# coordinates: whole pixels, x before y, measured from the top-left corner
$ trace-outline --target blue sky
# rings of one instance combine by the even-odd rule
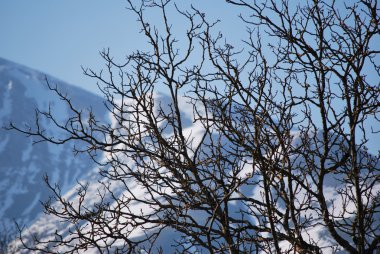
[[[110,48],[113,55],[118,59],[123,60],[125,55],[137,49],[146,49],[145,39],[139,32],[139,27],[135,16],[126,9],[127,4],[126,0],[66,0],[62,1],[56,0],[0,0],[0,57],[31,67],[93,92],[99,93],[95,80],[83,75],[81,67],[89,67],[97,71],[103,69],[105,63],[99,55],[99,51],[105,48]],[[222,20],[217,29],[222,31],[226,38],[233,40],[233,44],[244,38],[245,27],[238,20],[239,9],[225,3],[221,0],[194,0],[190,1],[179,1],[175,3],[192,4],[207,14],[208,19],[213,20],[220,19]],[[174,26],[184,26],[172,15],[172,22]],[[151,22],[155,22],[154,18]]]
[[[78,85],[90,91],[97,92],[97,88],[94,80],[83,75],[81,66],[88,67],[98,70],[104,67],[104,62],[99,55],[99,51],[109,47],[114,55],[122,59],[126,54],[142,46],[142,37],[139,33],[139,28],[134,15],[126,9],[127,4],[126,0],[114,0],[110,1],[100,0],[67,0],[63,1],[55,0],[0,0],[0,32],[1,36],[0,49],[0,57],[34,68],[73,84]],[[201,9],[205,10],[209,17],[215,19],[224,18],[223,30],[229,30],[236,32],[237,12],[231,12],[222,1],[207,1],[195,0],[190,2]],[[231,23],[231,15],[235,16],[235,21]]]

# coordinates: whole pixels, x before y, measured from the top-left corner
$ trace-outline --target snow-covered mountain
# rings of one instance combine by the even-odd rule
[[[53,235],[57,231],[65,234],[69,228],[67,224],[61,223],[60,218],[44,214],[41,201],[47,201],[52,194],[43,179],[46,174],[49,178],[50,183],[57,183],[66,198],[76,201],[76,193],[79,182],[90,183],[86,200],[91,203],[96,202],[98,198],[98,188],[102,187],[99,181],[98,166],[85,154],[73,155],[73,143],[62,145],[55,145],[47,142],[33,143],[37,138],[27,136],[14,130],[7,130],[11,122],[16,126],[23,128],[35,125],[36,109],[43,111],[50,109],[57,120],[63,122],[69,118],[70,112],[68,107],[47,85],[47,79],[50,85],[57,86],[59,91],[68,96],[73,104],[78,109],[86,109],[90,108],[98,120],[105,121],[109,120],[102,98],[43,73],[10,61],[0,58],[0,210],[0,233],[8,234],[1,229],[12,229],[15,225],[15,221],[22,226],[28,228],[28,232],[37,233],[44,236]],[[59,136],[59,132],[53,124],[43,120],[42,125],[52,136]],[[162,234],[163,242],[175,238],[175,232],[171,231]],[[191,120],[188,110],[184,109],[186,127],[190,128]],[[172,247],[169,243],[164,250],[171,252]],[[117,183],[112,189],[118,189]],[[160,98],[163,102],[166,98]]]
[[[83,202],[89,207],[101,199],[98,190],[104,187],[101,183],[108,180],[101,177],[98,172],[97,166],[85,155],[72,158],[72,145],[56,146],[46,143],[42,143],[32,146],[32,140],[16,132],[0,130],[0,218],[7,223],[11,223],[11,219],[15,218],[19,222],[28,226],[26,232],[36,233],[44,240],[50,240],[57,235],[68,237],[69,230],[75,230],[72,225],[65,223],[58,217],[46,214],[41,214],[42,210],[39,200],[46,200],[51,192],[47,190],[42,180],[43,175],[47,174],[52,183],[56,182],[60,184],[63,197],[74,205],[78,205],[78,190],[81,183],[88,184],[87,195]],[[43,110],[48,108],[50,103],[54,116],[63,121],[69,117],[69,111],[64,103],[48,89],[44,74],[16,64],[0,59],[0,125],[6,125],[12,120],[18,127],[35,121],[34,109],[38,107]],[[59,89],[68,95],[77,108],[87,108],[91,106],[94,113],[105,120],[107,115],[101,99],[96,96],[51,77],[47,77],[50,83],[59,85]],[[316,243],[324,249],[323,253],[345,253],[338,248],[332,252],[331,248],[325,247],[337,245],[322,222],[316,226],[308,228],[305,232],[305,238],[311,242]],[[332,174],[324,181],[325,194],[329,201],[329,210],[333,213],[339,213],[344,203],[341,196],[337,195],[337,189],[349,186],[338,185],[338,180],[345,177],[343,174]],[[202,125],[198,125],[192,121],[192,111],[185,100],[181,100],[179,105],[184,117],[184,134],[194,139],[194,143],[201,142],[196,139],[202,136]],[[173,242],[181,236],[172,229],[164,229],[155,243],[162,246],[164,253],[175,253]],[[263,186],[250,187],[241,191],[244,195],[253,197],[259,201],[262,196]],[[127,179],[126,183],[135,196],[144,196],[144,190],[131,179]],[[148,205],[135,204],[127,207],[134,212],[149,213],[150,209]],[[109,187],[117,197],[125,193],[124,198],[128,196],[124,189],[120,188],[116,180]],[[170,100],[159,94],[157,104],[165,107]],[[304,163],[303,159],[293,158],[295,168],[302,169]],[[49,122],[41,122],[55,136],[59,135]],[[137,239],[145,234],[150,232],[137,231],[129,237]],[[231,205],[232,211],[240,211],[243,207],[237,202]],[[308,194],[301,190],[297,194],[300,201]],[[300,139],[295,132],[293,146],[298,146]],[[336,146],[331,152],[337,156],[341,156],[339,151],[340,147]],[[285,241],[280,247],[284,250],[289,249],[289,243]],[[316,133],[314,147],[318,149],[319,134]],[[380,187],[378,183],[373,189],[374,193],[380,191]],[[85,253],[99,253],[98,251],[86,249]],[[128,158],[123,158],[125,165],[130,164]],[[240,175],[249,173],[243,170]],[[306,211],[304,215],[313,215]],[[29,253],[27,250],[19,253]],[[201,215],[196,218],[202,220]],[[58,251],[65,251],[64,247]],[[348,206],[343,209],[352,209]],[[305,180],[310,180],[308,175]],[[380,221],[377,216],[375,220]]]
[[[15,131],[11,131],[0,128],[0,223],[10,228],[14,221],[27,225],[37,218],[42,211],[41,201],[46,200],[51,193],[47,189],[43,181],[43,175],[48,175],[52,182],[60,183],[63,192],[75,185],[77,179],[81,178],[91,169],[95,167],[94,163],[85,155],[72,156],[72,145],[57,146],[44,142],[33,145],[33,138],[27,137]],[[18,126],[23,127],[28,124],[33,124],[35,120],[35,109],[47,110],[50,104],[52,109],[60,119],[66,119],[69,115],[68,107],[48,88],[45,78],[49,80],[50,84],[57,85],[59,89],[69,96],[75,105],[85,109],[91,107],[94,113],[102,118],[107,115],[102,105],[102,98],[37,71],[0,58],[0,127],[7,126],[11,122]],[[55,132],[48,121],[43,121],[42,126],[50,132]]]

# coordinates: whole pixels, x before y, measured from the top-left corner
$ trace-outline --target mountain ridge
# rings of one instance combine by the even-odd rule
[[[99,194],[98,190],[107,185],[115,196],[113,207],[117,207],[120,197],[123,204],[123,198],[128,198],[128,193],[123,187],[127,186],[134,195],[144,195],[144,188],[139,186],[130,179],[125,181],[126,186],[119,186],[117,181],[113,181],[99,174],[98,168],[83,156],[73,160],[70,153],[74,145],[54,147],[50,144],[44,143],[38,144],[38,150],[30,146],[31,140],[27,139],[25,147],[20,146],[21,134],[16,132],[15,136],[5,136],[0,143],[0,151],[7,151],[6,146],[10,143],[17,144],[16,148],[7,154],[8,158],[13,157],[21,161],[18,165],[23,173],[16,174],[14,166],[8,165],[4,156],[0,153],[0,172],[0,180],[4,170],[8,177],[13,173],[17,175],[12,183],[16,184],[16,188],[10,188],[8,195],[12,197],[20,197],[29,203],[12,207],[9,200],[7,210],[1,210],[3,200],[0,195],[0,216],[13,208],[13,211],[17,210],[20,216],[35,215],[32,223],[27,224],[25,237],[30,236],[29,232],[38,234],[44,242],[54,242],[54,237],[61,236],[65,239],[70,239],[70,232],[75,232],[77,226],[83,226],[83,230],[87,231],[86,217],[80,222],[63,221],[60,217],[47,214],[36,214],[38,200],[43,200],[46,196],[44,192],[39,189],[26,196],[25,191],[16,189],[25,186],[30,189],[36,188],[43,183],[38,180],[47,171],[53,177],[49,178],[51,184],[56,182],[62,186],[62,197],[75,207],[80,207],[81,201],[89,210],[99,204],[99,200],[107,197]],[[33,123],[34,119],[32,112],[33,107],[45,107],[51,105],[57,110],[52,113],[60,121],[65,121],[69,115],[67,108],[63,107],[57,96],[50,102],[44,99],[49,92],[40,72],[21,68],[13,74],[2,75],[4,68],[0,63],[0,111],[8,102],[10,106],[6,110],[5,119],[15,115],[13,105],[21,105],[21,115],[12,120],[17,124],[24,125],[29,122]],[[323,185],[325,189],[325,196],[329,199],[328,208],[332,213],[339,213],[344,203],[337,193],[340,184],[345,187],[344,174],[333,173],[326,178]],[[318,242],[318,246],[322,248],[331,248],[338,245],[331,236],[326,226],[321,222],[305,229],[304,235],[311,243]],[[172,253],[176,251],[174,242],[180,240],[180,236],[173,227],[165,227],[157,239],[157,245],[162,245],[164,253]],[[63,85],[58,88],[73,99],[73,103],[86,108],[90,102],[83,97],[93,96],[80,92],[69,93],[77,89]],[[195,122],[191,120],[192,113],[189,109],[186,116],[190,119],[185,119],[184,132],[186,137],[196,139],[199,133],[203,130],[201,125],[197,127]],[[255,185],[240,191],[245,195],[259,201],[264,187]],[[150,224],[147,230],[136,230],[128,237],[138,240],[146,234],[152,234],[160,228]],[[318,131],[314,133],[310,133],[311,141],[310,145],[317,150],[321,147],[321,136]],[[340,145],[344,146],[344,142],[340,140],[339,145],[331,146],[332,160],[338,160],[342,156]],[[128,209],[149,213],[149,205],[136,203],[128,205]],[[95,113],[99,115],[107,113],[99,99],[93,99],[95,104],[89,106],[96,108]],[[304,158],[298,159],[296,155],[292,160],[292,165],[301,172],[304,167]],[[165,108],[171,102],[162,95],[158,95],[156,99],[161,101],[155,104],[162,106],[164,110],[170,110]],[[303,145],[298,134],[294,133],[291,145],[295,147]],[[241,177],[256,177],[256,181],[261,175],[252,176],[249,172],[254,172],[250,166],[248,171],[241,170]],[[43,89],[39,87],[27,93],[24,83],[46,87]],[[242,210],[241,203],[231,203],[231,212]],[[182,113],[186,115],[186,100],[182,100],[178,103]],[[62,165],[63,172],[56,170],[48,171],[53,163]],[[284,250],[291,250],[290,243],[283,240],[280,247]],[[134,166],[128,156],[122,157],[124,164]],[[112,246],[105,247],[109,252],[118,247],[119,242],[115,241]],[[86,248],[85,253],[98,253],[96,249]],[[333,251],[323,253],[345,253],[338,247]],[[81,200],[80,192],[86,189],[86,199]],[[308,194],[300,190],[297,194],[299,199]],[[304,213],[305,216],[317,216],[312,210]],[[56,246],[58,251],[67,251],[66,246]],[[51,76],[46,79],[53,84],[58,83]],[[202,220],[204,214],[198,213],[195,218]],[[15,91],[24,96],[16,100]],[[311,176],[306,174],[305,179],[312,183]],[[380,186],[376,185],[373,189],[376,193],[380,190]],[[6,186],[0,181],[0,192]],[[122,228],[117,228],[115,232],[124,233]],[[52,205],[60,208],[59,202],[55,203]],[[33,175],[31,180],[29,175],[25,176],[25,172]],[[47,121],[44,125],[49,130],[49,125]],[[53,136],[59,135],[51,129]],[[21,254],[30,252],[20,250]],[[165,135],[171,135],[169,129]],[[39,165],[40,169],[36,171],[36,165]],[[4,119],[0,114],[0,122]],[[4,164],[12,168],[4,168]],[[120,241],[120,245],[122,248],[124,243]],[[18,176],[24,180],[18,181]],[[353,241],[347,237],[346,241]],[[104,110],[99,112],[98,107]],[[280,210],[286,208],[279,206]],[[349,217],[344,219],[353,219]],[[101,123],[105,118],[101,119]]]
[[[28,225],[42,213],[42,207],[39,201],[44,201],[48,198],[49,194],[43,180],[45,174],[49,176],[52,181],[60,184],[63,190],[68,190],[74,184],[76,179],[96,165],[86,155],[78,155],[72,160],[73,144],[67,144],[63,146],[57,146],[43,142],[33,145],[33,139],[14,131],[0,128],[0,218],[5,225],[13,225],[13,220]],[[76,107],[83,109],[91,109],[100,119],[105,119],[107,112],[102,108],[103,102],[102,98],[85,90],[31,68],[0,58],[0,127],[8,126],[10,122],[21,127],[32,126],[35,120],[35,109],[45,111],[51,109],[59,119],[66,119],[70,113],[68,107],[48,87],[47,82],[68,96]],[[43,121],[42,124],[49,134],[58,131],[47,121]]]

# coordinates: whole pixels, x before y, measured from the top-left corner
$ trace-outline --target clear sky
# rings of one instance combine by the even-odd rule
[[[124,59],[125,55],[137,49],[145,49],[144,38],[139,32],[139,27],[135,16],[126,9],[127,4],[126,0],[0,0],[0,57],[31,67],[93,92],[98,93],[96,81],[83,75],[81,67],[89,67],[97,71],[104,69],[104,62],[98,52],[105,48],[110,48],[113,55],[118,59]],[[226,38],[233,39],[235,43],[244,37],[245,28],[237,17],[240,9],[225,4],[223,0],[195,0],[187,1],[183,0],[175,3],[191,4],[206,13],[208,18],[212,20],[220,19],[222,20],[217,29],[222,31]],[[177,22],[173,16],[173,26],[183,26],[182,22]]]
[[[0,0],[0,57],[34,68],[73,84],[78,85],[90,91],[97,92],[97,88],[94,80],[83,75],[81,67],[90,67],[95,70],[99,70],[104,67],[104,62],[99,55],[99,51],[109,47],[114,55],[122,59],[127,54],[143,45],[136,18],[130,11],[126,10],[127,0],[63,0]],[[234,15],[236,21],[238,12],[228,11],[223,1],[211,0],[194,0],[190,2],[205,11],[209,17],[227,19],[226,23],[223,27],[224,31],[229,27],[235,31],[236,27],[228,16]]]

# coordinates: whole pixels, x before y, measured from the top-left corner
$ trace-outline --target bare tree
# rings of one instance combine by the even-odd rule
[[[159,252],[162,245],[157,239],[168,230],[176,233],[175,245],[177,252],[236,253],[332,253],[342,251],[350,253],[373,253],[380,243],[380,200],[379,151],[368,150],[367,145],[379,130],[379,6],[376,0],[345,1],[305,1],[293,6],[287,1],[263,1],[227,0],[228,4],[243,12],[241,19],[248,32],[241,45],[231,45],[218,31],[218,23],[209,22],[206,15],[193,7],[184,11],[168,0],[158,1],[143,1],[140,6],[128,0],[129,10],[135,14],[150,47],[128,55],[124,64],[115,63],[108,50],[101,53],[108,66],[104,73],[85,69],[85,74],[98,80],[106,100],[105,104],[112,116],[112,123],[99,123],[91,112],[85,114],[76,109],[67,96],[50,86],[72,109],[74,115],[64,123],[56,122],[51,112],[38,112],[35,128],[29,129],[11,125],[15,129],[44,141],[60,144],[71,141],[79,143],[78,152],[87,152],[100,166],[100,174],[105,180],[98,189],[99,200],[87,200],[89,185],[82,184],[78,190],[76,203],[66,198],[54,184],[45,179],[55,196],[45,204],[45,211],[69,223],[68,235],[57,233],[49,238],[21,238],[26,249],[51,253],[75,253],[91,249],[101,252]],[[47,136],[39,124],[39,118],[49,118],[68,135],[64,139]],[[187,23],[187,30],[182,35],[169,20],[173,8]],[[150,8],[161,11],[162,23],[149,23],[144,14]],[[191,124],[184,110],[184,104],[192,108]],[[156,91],[165,91],[169,96],[161,101]]]

